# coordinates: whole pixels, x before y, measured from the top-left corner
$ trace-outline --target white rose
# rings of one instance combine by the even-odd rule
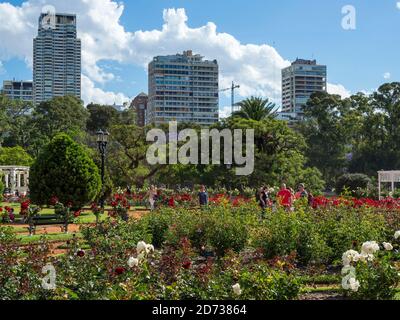
[[[360,255],[357,251],[353,250],[348,250],[350,251],[345,252],[342,257],[343,265],[344,267],[349,266],[351,262],[356,262],[360,259]]]
[[[138,243],[137,246],[137,253],[140,254],[144,251],[148,252],[147,251],[147,244],[143,241],[142,241]]]
[[[128,265],[131,269],[132,268],[139,265],[139,259],[132,257],[131,256],[128,260]]]
[[[370,242],[365,242],[362,246],[361,253],[364,254],[374,254],[378,251],[380,250],[379,244],[377,242],[373,241],[368,241]]]
[[[398,231],[396,231],[396,232],[394,236],[394,237],[396,240],[400,238],[400,230]]]
[[[383,245],[386,251],[392,251],[393,249],[393,248],[392,244],[384,242]]]
[[[349,281],[349,288],[354,292],[358,292],[360,286],[360,282],[355,279],[357,278],[350,278]]]
[[[147,245],[146,251],[149,252],[154,252],[155,249],[153,245]]]
[[[242,290],[241,289],[240,284],[234,284],[236,285],[232,286],[234,293],[238,296],[240,296],[242,294]]]

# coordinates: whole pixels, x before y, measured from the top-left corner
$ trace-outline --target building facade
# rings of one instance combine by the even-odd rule
[[[0,166],[0,177],[3,181],[5,188],[5,193],[14,195],[17,191],[21,195],[26,195],[29,189],[29,179],[30,167],[22,166]]]
[[[304,116],[303,108],[313,93],[327,91],[327,66],[323,65],[317,65],[317,60],[308,60],[298,59],[288,67],[282,70],[282,112],[287,113],[295,113],[300,120]]]
[[[146,124],[147,115],[148,95],[144,93],[142,93],[135,97],[131,104],[131,109],[135,110],[136,114],[136,118],[137,126],[142,127],[144,127]]]
[[[155,57],[149,65],[149,92],[147,114],[147,123],[151,123],[157,125],[171,121],[196,123],[202,126],[207,126],[211,125],[219,120],[219,68],[216,60],[212,61],[204,60],[202,56],[193,54],[192,51],[186,51],[181,54]]]
[[[5,95],[12,100],[19,100],[27,102],[33,102],[33,82],[31,81],[20,81],[10,80],[7,80],[3,81],[3,87],[1,91],[1,93]]]
[[[48,14],[42,13],[39,19],[38,36],[34,39],[33,62],[33,80],[34,102],[38,104],[58,96],[72,95],[81,99],[81,41],[77,37],[77,22],[76,15],[70,14],[57,14],[52,18]]]

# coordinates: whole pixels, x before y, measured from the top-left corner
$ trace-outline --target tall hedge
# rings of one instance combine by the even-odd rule
[[[52,197],[56,196],[61,202],[65,204],[72,201],[74,208],[81,208],[85,205],[94,200],[101,190],[101,180],[98,168],[82,146],[73,141],[67,134],[58,134],[52,140],[43,150],[39,155],[31,168],[30,177],[30,194],[32,202],[38,205],[45,205],[49,204]]]

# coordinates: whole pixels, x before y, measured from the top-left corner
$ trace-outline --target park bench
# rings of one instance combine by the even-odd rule
[[[63,232],[67,233],[68,229],[69,221],[65,218],[59,215],[38,215],[31,217],[29,220],[29,225],[28,229],[31,236],[36,234],[36,227],[41,226],[39,227],[52,226],[58,226],[61,228],[61,232]]]

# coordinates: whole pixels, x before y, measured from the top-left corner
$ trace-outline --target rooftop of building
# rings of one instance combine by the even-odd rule
[[[202,60],[205,58],[199,54],[194,54],[192,50],[187,50],[182,52],[182,54],[178,53],[174,55],[171,55],[157,56],[153,58],[153,61],[158,62],[170,62],[181,63],[194,62],[192,61],[199,62],[217,64],[217,60]]]
[[[297,58],[293,63],[292,61],[292,65],[317,65],[317,61],[315,59],[313,60],[301,59]]]

